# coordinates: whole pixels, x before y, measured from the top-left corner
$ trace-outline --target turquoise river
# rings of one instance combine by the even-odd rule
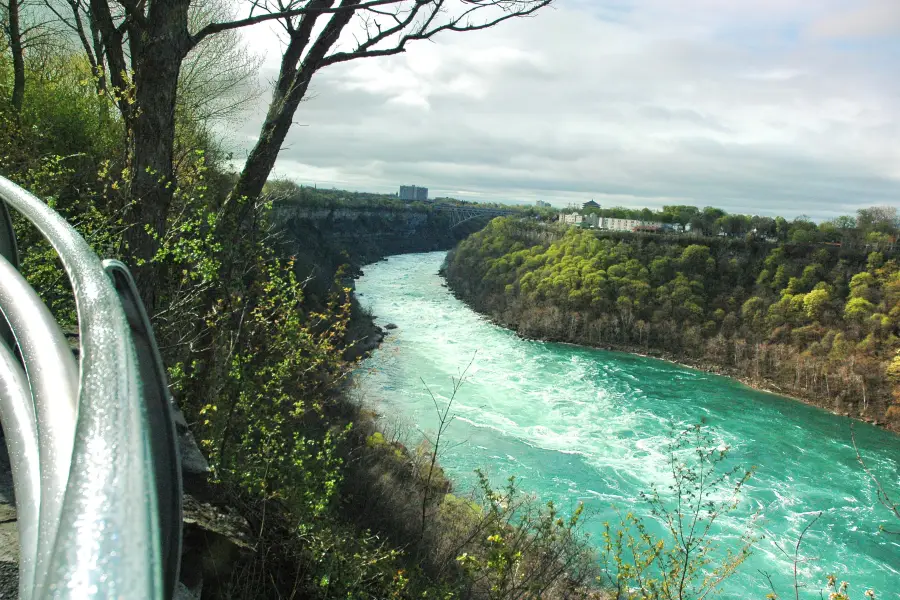
[[[878,532],[878,525],[900,527],[876,501],[876,490],[856,460],[847,419],[774,395],[758,392],[729,379],[634,355],[524,340],[486,320],[453,297],[438,274],[445,253],[400,255],[366,267],[355,288],[362,303],[373,311],[379,324],[396,323],[380,348],[361,366],[357,378],[363,397],[391,422],[405,422],[415,433],[436,428],[435,412],[423,380],[440,401],[449,398],[453,378],[472,362],[456,400],[442,464],[463,491],[473,485],[475,468],[482,468],[498,482],[514,473],[523,488],[568,510],[581,501],[592,515],[585,530],[598,541],[604,520],[615,520],[614,506],[646,517],[649,511],[638,495],[653,485],[667,485],[666,447],[674,429],[706,420],[718,443],[728,445],[732,464],[757,468],[736,511],[720,522],[714,534],[725,547],[737,540],[755,512],[755,534],[760,537],[752,554],[735,576],[724,583],[719,597],[736,600],[765,597],[771,590],[759,570],[769,572],[781,598],[794,597],[792,564],[775,546],[793,547],[800,532],[817,512],[824,512],[804,538],[803,555],[816,559],[800,564],[801,598],[818,598],[827,573],[851,581],[851,598],[862,599],[864,589],[873,588],[877,598],[900,599],[900,537]],[[892,490],[900,493],[900,437],[868,425],[856,424],[857,443],[871,470]]]

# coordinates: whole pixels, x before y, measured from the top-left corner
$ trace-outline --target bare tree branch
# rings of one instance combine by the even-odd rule
[[[900,505],[894,502],[887,492],[879,479],[870,469],[862,457],[855,438],[855,432],[852,421],[850,425],[851,441],[858,461],[867,475],[876,487],[877,498],[880,503],[894,514],[900,520]],[[887,533],[894,535],[900,535],[900,531],[896,530],[890,530],[882,526],[882,530]]]
[[[474,362],[477,354],[477,350],[467,365],[463,370],[458,378],[452,378],[452,394],[442,410],[436,398],[424,380],[421,380],[432,401],[435,409],[438,422],[437,434],[434,442],[429,441],[432,448],[427,477],[424,484],[421,511],[421,523],[420,536],[424,537],[427,520],[427,511],[430,495],[432,480],[440,450],[441,438],[455,418],[450,412],[454,401],[461,387],[466,379],[466,375]]]
[[[493,27],[504,21],[514,18],[530,16],[539,10],[551,4],[552,0],[542,0],[538,2],[519,3],[532,5],[520,10],[507,10],[504,14],[482,23],[474,24],[467,21],[475,11],[486,8],[489,4],[479,1],[473,2],[476,6],[468,9],[460,15],[441,25],[433,26],[433,23],[443,7],[445,0],[439,0],[434,3],[417,3],[408,16],[400,22],[372,37],[351,51],[335,53],[325,58],[322,66],[363,58],[394,55],[405,52],[406,44],[412,41],[428,39],[443,31],[465,32],[485,29]],[[374,49],[375,46],[401,32],[413,23],[420,10],[424,6],[431,8],[429,18],[411,33],[402,36],[392,48]]]
[[[101,42],[105,58],[108,63],[110,80],[115,89],[122,91],[128,89],[129,79],[127,74],[128,70],[123,47],[124,35],[123,31],[116,27],[108,3],[104,0],[90,0],[91,20],[97,32],[97,37]],[[122,98],[117,96],[116,101],[122,115],[129,127],[132,113],[131,106]],[[98,55],[97,59],[98,65],[103,64],[103,60]]]
[[[82,0],[65,0],[71,11],[73,20],[71,21],[58,11],[51,0],[44,0],[44,4],[57,18],[59,22],[76,33],[91,67],[92,72],[95,78],[98,91],[103,91],[106,87],[102,69],[103,56],[97,53],[99,41],[92,30],[95,41],[93,47],[87,36],[82,17]]]
[[[399,0],[372,0],[351,8],[344,6],[329,8],[311,8],[307,6],[280,11],[276,11],[227,22],[210,23],[191,36],[190,46],[194,46],[208,36],[223,31],[240,28],[278,19],[286,19],[311,13],[321,14],[336,13],[377,6],[397,3]]]

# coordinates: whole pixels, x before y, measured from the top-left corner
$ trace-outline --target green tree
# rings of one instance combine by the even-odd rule
[[[875,306],[868,300],[862,297],[854,297],[848,301],[844,309],[844,316],[848,321],[860,323],[870,316],[875,311]]]
[[[692,273],[704,273],[711,269],[715,266],[711,256],[709,247],[696,244],[691,244],[685,248],[680,257],[681,264],[683,268]]]
[[[828,291],[824,289],[815,289],[804,296],[804,311],[809,318],[816,321],[820,321],[830,299]]]

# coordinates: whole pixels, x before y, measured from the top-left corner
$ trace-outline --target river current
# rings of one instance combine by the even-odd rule
[[[745,532],[751,515],[758,515],[753,529],[759,540],[738,573],[724,583],[719,597],[733,600],[763,597],[772,590],[759,570],[768,572],[781,597],[793,597],[792,563],[775,546],[792,550],[801,531],[820,510],[822,515],[805,535],[802,554],[815,560],[800,564],[801,598],[817,598],[829,572],[851,583],[851,598],[859,598],[870,587],[878,598],[900,599],[900,537],[878,532],[878,525],[900,527],[877,502],[875,486],[861,469],[851,443],[848,420],[792,400],[754,390],[729,379],[638,356],[521,339],[486,320],[453,297],[438,274],[444,252],[395,256],[366,267],[355,288],[360,301],[374,312],[379,324],[396,323],[379,349],[361,365],[356,378],[364,399],[380,411],[387,422],[406,422],[414,438],[437,427],[434,407],[425,384],[442,403],[450,397],[454,378],[470,365],[451,409],[456,418],[449,428],[441,463],[461,491],[472,488],[475,468],[481,468],[497,483],[514,474],[522,488],[569,511],[582,501],[591,515],[585,530],[599,544],[603,521],[616,521],[615,508],[649,518],[649,508],[638,494],[667,485],[667,446],[674,432],[704,420],[718,444],[730,446],[727,465],[756,466],[737,509],[719,521],[714,535],[727,548]],[[859,422],[854,427],[863,458],[888,489],[900,494],[900,437]]]

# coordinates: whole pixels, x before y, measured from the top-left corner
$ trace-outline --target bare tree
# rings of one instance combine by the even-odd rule
[[[248,50],[238,30],[227,30],[217,35],[206,37],[186,57],[180,75],[177,93],[177,109],[202,122],[232,120],[260,96],[261,90],[256,77],[263,58]],[[198,29],[207,23],[235,18],[234,10],[226,0],[193,0],[189,14],[190,29]]]
[[[8,43],[13,65],[13,87],[11,97],[12,106],[16,112],[21,111],[24,100],[26,81],[26,74],[25,55],[28,49],[45,40],[52,30],[51,22],[38,18],[31,4],[24,0],[3,0],[0,10],[5,35]]]
[[[853,424],[851,421],[850,426],[851,441],[856,455],[857,460],[868,477],[874,483],[876,490],[876,497],[879,503],[889,511],[895,518],[900,519],[900,503],[895,502],[885,489],[882,483],[879,479],[871,470],[863,458],[857,445]],[[900,535],[900,530],[890,529],[882,526],[880,530],[893,535]]]
[[[9,0],[6,7],[7,17],[7,31],[13,62],[14,81],[11,102],[16,111],[21,110],[24,99],[25,79],[24,53],[22,43],[22,37],[20,17],[21,0]]]
[[[219,14],[208,15],[208,21],[192,24],[190,16],[197,0],[66,0],[74,12],[71,20],[96,72],[107,78],[104,84],[121,112],[128,136],[129,198],[139,212],[140,226],[131,228],[125,237],[131,254],[140,266],[134,274],[151,311],[159,278],[147,261],[155,255],[174,195],[174,149],[179,82],[186,58],[212,36],[269,21],[280,21],[290,35],[272,103],[258,141],[231,196],[257,197],[269,174],[298,105],[306,93],[312,75],[323,67],[352,59],[401,53],[411,41],[430,38],[443,31],[470,31],[488,28],[514,17],[529,16],[553,0],[248,0],[240,18]],[[362,25],[363,36],[353,48],[342,51],[335,45],[355,16]],[[326,16],[324,27],[315,27]]]
[[[107,89],[107,78],[103,68],[103,52],[98,30],[90,19],[86,0],[44,0],[45,7],[56,16],[63,29],[76,35],[90,65],[96,84],[98,93],[104,93]]]
[[[801,532],[796,542],[793,553],[786,550],[779,544],[775,542],[776,548],[787,558],[791,561],[793,569],[793,587],[795,594],[795,600],[800,600],[800,591],[805,585],[800,583],[799,578],[799,565],[814,560],[810,558],[801,557],[800,550],[804,537],[809,530],[823,514],[820,510],[806,525]],[[774,597],[777,598],[777,591],[768,572],[760,570],[757,571],[763,575],[767,581]]]
[[[411,42],[430,39],[442,32],[465,32],[489,28],[511,18],[528,16],[550,4],[551,0],[394,0],[374,6],[355,0],[340,0],[339,11],[333,14],[314,37],[313,32],[324,13],[316,10],[298,16],[279,18],[288,38],[273,96],[256,144],[250,153],[237,183],[232,192],[232,197],[256,198],[261,192],[292,123],[296,110],[308,91],[313,74],[328,66],[361,58],[395,55],[405,52]],[[308,7],[325,8],[334,6],[334,0],[310,0]],[[339,42],[344,32],[351,33],[355,43],[343,50]],[[263,6],[275,14],[283,7],[281,0],[276,0]]]

